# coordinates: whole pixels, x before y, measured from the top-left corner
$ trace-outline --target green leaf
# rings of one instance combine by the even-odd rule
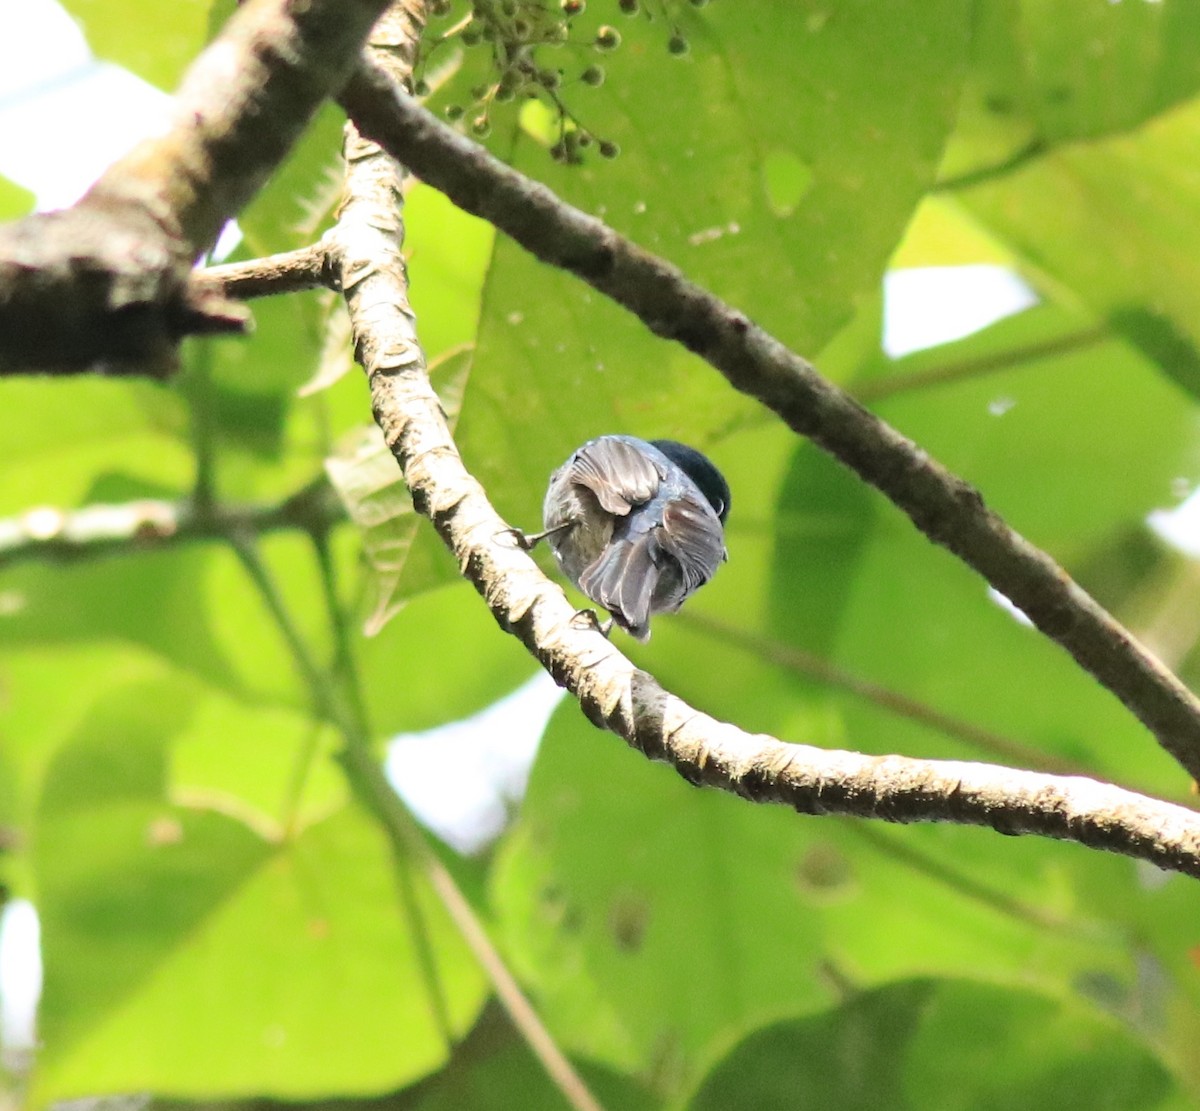
[[[182,0],[166,5],[150,0],[66,0],[64,7],[82,24],[90,46],[100,58],[120,64],[161,89],[173,91],[184,71],[207,42],[211,0]]]
[[[1077,922],[1070,894],[1063,891],[1066,848],[1045,843],[1002,841],[988,831],[920,827],[898,833],[871,825],[801,817],[780,807],[755,806],[725,793],[698,790],[587,724],[573,704],[558,710],[546,733],[518,824],[502,847],[493,873],[492,900],[507,953],[542,1002],[548,1022],[568,1050],[631,1072],[665,1095],[687,1088],[716,1049],[773,1015],[816,1011],[828,1005],[836,982],[867,986],[929,972],[989,976],[1003,982],[1038,982],[1063,992],[1084,972],[1132,982],[1132,962],[1114,940]],[[1110,878],[1133,871],[1126,863],[1101,859]]]
[[[1191,101],[1129,136],[1058,151],[1005,180],[997,180],[960,194],[961,203],[1020,254],[1023,266],[1047,288],[1065,290],[1095,314],[1107,319],[1150,355],[1171,358],[1169,372],[1188,390],[1195,386],[1186,368],[1196,361],[1200,338],[1200,285],[1193,262],[1200,243],[1193,216],[1200,199],[1200,186],[1186,168],[1200,136],[1200,101]],[[1187,352],[1182,368],[1173,367],[1181,350]]]
[[[905,1090],[912,1105],[947,1111],[981,1108],[997,1111],[1035,1106],[1122,1111],[1173,1105],[1183,1095],[1163,1066],[1130,1031],[1122,1029],[1103,1016],[1024,991],[1003,990],[988,984],[939,984],[935,996],[924,1007],[907,1057]]]
[[[145,382],[88,377],[70,379],[6,377],[0,380],[0,438],[6,447],[0,462],[0,514],[13,514],[41,504],[69,508],[85,500],[99,472],[114,471],[137,477],[158,490],[175,485],[184,489],[194,467],[183,442],[187,426],[187,412],[170,390]]]
[[[200,546],[144,554],[65,567],[34,563],[5,571],[4,586],[14,601],[0,628],[5,645],[56,645],[112,639],[143,645],[219,684],[237,683],[228,659],[216,641],[202,592],[198,588],[215,553]]]
[[[689,1111],[710,1111],[737,1106],[773,1108],[814,1106],[831,1111],[864,1111],[878,1106],[881,1098],[898,1111],[904,1106],[898,1101],[910,1043],[923,1010],[936,991],[933,982],[912,980],[860,995],[840,1007],[807,1018],[782,1021],[755,1031],[737,1044],[708,1075],[688,1104]]]
[[[177,805],[164,792],[166,742],[186,729],[199,706],[191,682],[161,680],[116,688],[97,702],[47,774],[34,833],[34,856],[47,976],[40,1024],[48,1047],[38,1060],[37,1099],[146,1089],[191,1097],[267,1093],[301,1099],[334,1090],[366,1094],[407,1083],[437,1067],[446,1058],[418,961],[418,931],[424,931],[453,1030],[460,1033],[472,1022],[484,996],[481,976],[429,887],[412,876],[423,923],[417,926],[400,907],[392,856],[375,826],[356,810],[341,810],[292,839],[271,843],[219,811]],[[252,745],[254,718],[225,723]]]
[[[977,6],[972,67],[965,87],[958,128],[947,154],[945,168],[949,178],[1023,160],[1069,142],[1128,131],[1200,90],[1200,64],[1191,46],[1200,34],[1200,11],[1186,0],[1167,0],[1157,3],[1092,3],[1088,0],[990,0]]]
[[[1183,1095],[1166,1070],[1137,1039],[1101,1017],[1027,991],[976,983],[921,979],[856,996],[838,1008],[807,1018],[782,1021],[754,1032],[736,1046],[708,1076],[688,1106],[693,1111],[743,1106],[761,1108],[818,1106],[829,1111],[867,1111],[881,1106],[948,1110],[1048,1107],[1129,1111],[1174,1106]]]
[[[419,595],[408,603],[377,636],[360,640],[356,649],[371,727],[377,736],[425,730],[443,723],[469,717],[519,686],[537,666],[516,640],[500,633],[490,613],[468,585],[461,583]]]
[[[623,153],[610,163],[589,155],[582,167],[555,165],[540,144],[519,132],[512,160],[574,204],[681,266],[686,273],[744,309],[801,351],[817,350],[875,293],[882,268],[933,173],[952,122],[968,37],[966,8],[940,0],[936,3],[826,5],[812,2],[747,9],[721,4],[680,12],[681,28],[693,47],[684,59],[667,55],[665,28],[647,21],[626,25],[624,46],[603,61],[609,76],[600,90],[571,86],[567,102],[596,135],[618,142]],[[540,504],[545,478],[580,442],[600,433],[619,431],[684,439],[702,446],[740,426],[756,409],[679,347],[657,341],[643,326],[568,276],[552,274],[515,246],[500,240],[489,275],[477,353],[460,428],[463,446],[504,514],[527,520]],[[603,14],[594,6],[574,24],[582,42]],[[471,78],[469,65],[442,97],[457,98]],[[890,58],[887,67],[872,63],[883,52]]]

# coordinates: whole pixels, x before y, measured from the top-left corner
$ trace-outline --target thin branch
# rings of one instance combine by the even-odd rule
[[[1005,177],[1045,154],[1049,149],[1044,139],[1037,137],[1000,162],[937,181],[933,189],[938,192],[946,192],[962,190]]]
[[[860,402],[872,402],[899,394],[981,377],[1013,368],[1029,362],[1088,349],[1113,338],[1111,329],[1105,326],[1096,326],[1059,336],[975,357],[949,361],[917,371],[892,375],[863,382],[850,387],[854,395]]]
[[[1081,764],[1040,750],[1033,746],[938,710],[918,700],[856,675],[806,651],[695,613],[682,613],[679,620],[721,640],[754,653],[766,661],[829,686],[843,690],[892,714],[939,732],[995,759],[1000,759],[1021,767],[1067,776],[1095,776],[1095,772]]]
[[[407,371],[427,382],[425,359],[415,333],[415,318],[409,302],[406,269],[401,249],[403,237],[403,170],[350,124],[345,137],[346,189],[337,224],[327,237],[350,315],[358,358],[382,377]],[[576,1111],[600,1111],[600,1106],[525,996],[452,876],[426,846],[421,860],[435,889],[491,982],[503,1007],[554,1083]],[[353,788],[364,797],[390,836],[400,844],[409,843],[414,822],[367,747],[348,746],[343,760]],[[397,81],[407,80],[425,13],[425,0],[399,0],[376,29],[367,53],[373,66],[385,65]]]
[[[1062,930],[1074,924],[1063,914],[1014,897],[990,884],[967,868],[958,868],[914,846],[911,841],[876,825],[856,821],[848,826],[852,835],[882,854],[889,856],[903,866],[940,883],[959,894],[1012,919],[1046,930]]]
[[[249,0],[234,13],[219,36],[191,65],[175,98],[170,127],[115,163],[75,207],[59,212],[35,215],[0,229],[0,374],[38,370],[71,374],[102,363],[111,373],[167,373],[174,369],[176,344],[182,335],[244,330],[249,319],[245,308],[216,289],[189,282],[193,261],[211,247],[221,228],[259,189],[284,156],[323,99],[343,84],[371,27],[388,0]]]
[[[638,316],[655,333],[678,342],[708,361],[736,388],[756,398],[891,499],[933,541],[944,546],[977,571],[1100,682],[1112,691],[1194,778],[1200,778],[1200,700],[1045,553],[1033,546],[984,505],[979,492],[821,375],[810,364],[736,310],[686,278],[676,267],[634,245],[598,220],[566,204],[544,186],[529,180],[423,110],[377,68],[363,67],[342,93],[341,101],[356,124],[422,178],[467,211],[487,219],[540,259],[573,273]],[[403,370],[403,360],[386,365]]]
[[[356,797],[371,811],[380,811],[380,792],[395,795],[370,751],[369,738],[358,730],[331,678],[316,664],[253,540],[235,535],[232,545],[285,641],[318,717],[337,725],[345,743],[340,758]],[[426,856],[435,858],[412,819],[404,811],[403,840],[390,840],[398,892],[411,926],[416,957],[436,1027],[450,1053],[453,1043],[452,1026],[437,970],[436,959],[412,881],[412,864],[424,865]]]
[[[317,288],[332,288],[334,283],[328,268],[328,250],[322,242],[291,251],[246,261],[203,268],[195,271],[192,280],[197,287],[210,285],[221,290],[226,297],[242,301],[267,296],[306,291]]]
[[[173,500],[141,499],[123,503],[95,504],[69,510],[45,506],[32,508],[15,517],[0,519],[0,568],[28,561],[67,562],[152,550],[195,541],[230,540],[236,536],[254,536],[282,530],[323,531],[344,518],[344,510],[323,477],[276,505],[199,505],[191,499]]]

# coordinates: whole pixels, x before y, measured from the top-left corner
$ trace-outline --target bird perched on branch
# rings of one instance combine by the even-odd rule
[[[730,507],[730,489],[718,469],[701,452],[673,440],[647,441],[624,435],[605,435],[582,445],[551,477],[543,508],[544,531],[521,541],[528,548],[547,538],[563,572],[583,593],[610,613],[615,624],[643,642],[650,637],[649,620],[652,614],[676,611],[690,595],[712,577],[720,563],[728,558],[722,529]]]

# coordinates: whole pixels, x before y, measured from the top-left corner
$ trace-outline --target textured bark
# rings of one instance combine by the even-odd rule
[[[935,461],[921,448],[818,373],[815,368],[737,310],[687,279],[676,267],[617,234],[598,219],[569,206],[542,184],[529,180],[423,110],[378,69],[363,68],[343,92],[341,101],[356,124],[420,176],[465,210],[490,221],[541,260],[570,271],[639,317],[654,333],[681,343],[717,368],[735,388],[754,397],[893,501],[930,540],[945,547],[974,569],[1125,704],[1194,779],[1200,779],[1200,700],[1047,554],[1025,540],[985,504],[979,491]]]
[[[96,368],[110,373],[166,375],[175,368],[177,343],[186,334],[244,330],[250,317],[217,286],[190,283],[192,264],[214,243],[221,228],[255,194],[292,145],[322,100],[342,86],[374,21],[387,0],[249,0],[189,70],[176,97],[170,127],[115,163],[75,207],[61,212],[35,215],[0,229],[0,373],[75,373]]]

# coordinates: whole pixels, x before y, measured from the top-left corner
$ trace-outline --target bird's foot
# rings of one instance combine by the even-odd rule
[[[527,552],[532,550],[540,540],[544,538],[545,534],[527,534],[519,528],[510,527],[501,530],[496,535],[497,539],[504,537],[511,541],[517,548]]]
[[[534,534],[527,534],[522,530],[512,527],[501,530],[498,535],[507,536],[513,541],[516,546],[525,551],[531,551],[539,543],[548,537],[572,528],[577,522],[573,519]]]
[[[606,620],[602,621],[593,609],[582,609],[575,612],[570,622],[577,627],[588,627],[605,637],[609,638],[615,622],[611,617]]]

